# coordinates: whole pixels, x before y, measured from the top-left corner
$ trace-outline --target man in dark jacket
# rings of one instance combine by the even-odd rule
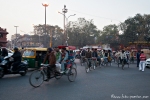
[[[136,55],[137,61],[137,67],[139,67],[140,59],[140,55],[141,53],[139,49]]]
[[[94,49],[93,47],[92,57],[93,63],[94,65],[92,66],[97,67],[97,57],[98,59],[97,49]]]
[[[2,53],[1,48],[0,46],[0,57]]]
[[[21,54],[16,46],[14,49],[14,55],[13,53],[12,57],[14,60],[13,64],[12,62],[11,70],[12,72],[17,70],[19,65],[21,62],[22,58]]]
[[[91,65],[92,51],[91,53],[90,48],[88,48],[88,50],[85,55],[85,57],[88,61],[89,63],[88,68],[89,66],[88,71],[90,69]]]
[[[8,52],[6,48],[2,48],[2,52],[1,56],[3,57],[8,56]]]
[[[1,47],[0,48],[0,64],[2,60],[1,55],[2,54]]]

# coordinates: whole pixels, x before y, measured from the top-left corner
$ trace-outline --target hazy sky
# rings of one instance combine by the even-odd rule
[[[117,24],[121,22],[122,22],[129,17],[133,17],[134,15],[138,13],[143,14],[150,14],[150,0],[46,0],[48,1],[40,0],[0,0],[0,27],[5,28],[6,28],[9,33],[8,37],[9,41],[11,36],[12,35],[16,33],[15,25],[19,26],[18,29],[18,33],[22,34],[32,32],[33,30],[33,25],[44,24],[45,22],[45,10],[43,6],[42,5],[43,2],[47,2],[50,4],[47,8],[47,24],[54,25],[58,25],[63,28],[63,17],[62,15],[58,13],[58,11],[62,11],[64,5],[66,5],[68,12],[66,15],[67,16],[74,14],[77,16],[73,16],[69,18],[69,21],[76,21],[77,19],[78,18],[83,17],[87,19],[88,20],[93,18],[94,24],[99,28],[97,29],[101,29],[105,26],[111,24]],[[21,32],[20,30],[24,31],[25,32]]]

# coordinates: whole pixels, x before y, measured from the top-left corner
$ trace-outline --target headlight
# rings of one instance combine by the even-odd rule
[[[6,65],[7,61],[5,60],[3,60],[0,64],[1,65]]]
[[[26,60],[23,61],[24,64],[28,64],[28,61]]]

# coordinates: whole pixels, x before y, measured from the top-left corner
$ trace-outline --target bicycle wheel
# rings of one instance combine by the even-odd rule
[[[44,79],[44,73],[40,70],[36,70],[32,72],[29,78],[29,82],[31,86],[36,87],[38,87],[43,83]]]
[[[83,62],[81,57],[80,62],[81,66],[83,66]]]
[[[88,63],[86,63],[85,68],[86,73],[88,73],[90,69],[89,68]]]
[[[124,62],[122,62],[122,70],[124,70]]]
[[[75,68],[71,68],[68,74],[68,79],[70,82],[74,82],[76,78],[77,74],[77,72]]]
[[[73,63],[72,66],[73,68],[77,69],[77,67],[76,63]]]

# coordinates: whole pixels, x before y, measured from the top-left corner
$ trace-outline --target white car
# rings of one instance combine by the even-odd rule
[[[149,67],[150,67],[150,59],[149,57],[146,61],[146,65],[144,66]]]
[[[6,48],[8,52],[8,56],[12,56],[14,52],[11,50],[7,48]],[[6,47],[1,47],[4,48]]]

